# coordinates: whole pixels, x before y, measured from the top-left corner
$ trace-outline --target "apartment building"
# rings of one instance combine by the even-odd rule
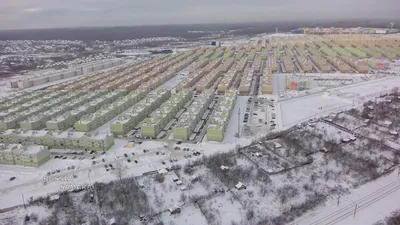
[[[20,144],[4,144],[0,143],[0,164],[17,165],[36,167],[39,167],[50,159],[50,154],[49,150],[47,146],[37,145],[28,145],[28,146]]]
[[[183,114],[182,113],[175,125],[172,129],[173,133],[173,138],[180,140],[188,140],[190,136],[193,132],[195,128],[197,123],[199,123],[202,118],[203,113],[204,114],[211,102],[214,98],[214,91],[209,89],[210,90],[206,90],[196,97],[192,103]]]
[[[215,110],[209,122],[209,124],[207,128],[207,140],[210,141],[216,141],[221,142],[223,141],[225,132],[227,127],[234,107],[236,102],[237,96],[237,91],[235,90],[230,90],[224,94],[220,99],[220,102],[218,106]]]
[[[172,95],[170,99],[165,102],[157,109],[150,114],[149,117],[144,120],[141,126],[141,133],[142,137],[151,137],[155,138],[162,130],[177,114],[192,97],[194,93],[190,90],[184,90]]]

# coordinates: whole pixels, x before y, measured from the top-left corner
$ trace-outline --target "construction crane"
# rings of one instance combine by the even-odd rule
[[[392,21],[389,26],[389,30],[392,30],[394,26],[394,23]]]

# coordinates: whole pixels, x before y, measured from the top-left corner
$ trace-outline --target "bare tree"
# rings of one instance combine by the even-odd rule
[[[122,160],[117,160],[116,163],[114,173],[116,177],[121,181],[124,176],[128,167],[124,164]]]

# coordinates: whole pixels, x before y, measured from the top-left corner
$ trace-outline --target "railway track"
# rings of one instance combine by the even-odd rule
[[[382,199],[399,190],[400,190],[400,179],[397,180],[367,195],[362,198],[347,205],[331,213],[308,224],[309,225],[333,225],[349,217],[354,215],[356,204],[357,206],[357,212],[369,206]]]

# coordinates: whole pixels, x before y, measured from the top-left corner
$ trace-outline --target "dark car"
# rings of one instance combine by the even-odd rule
[[[12,177],[8,180],[12,181],[16,179],[16,177]]]
[[[129,156],[125,153],[124,156],[127,157]]]
[[[127,163],[128,161],[130,164],[131,160],[132,159],[127,159]]]
[[[136,160],[133,161],[136,163],[138,163],[138,161]]]
[[[131,154],[134,155],[136,154],[132,152]]]

